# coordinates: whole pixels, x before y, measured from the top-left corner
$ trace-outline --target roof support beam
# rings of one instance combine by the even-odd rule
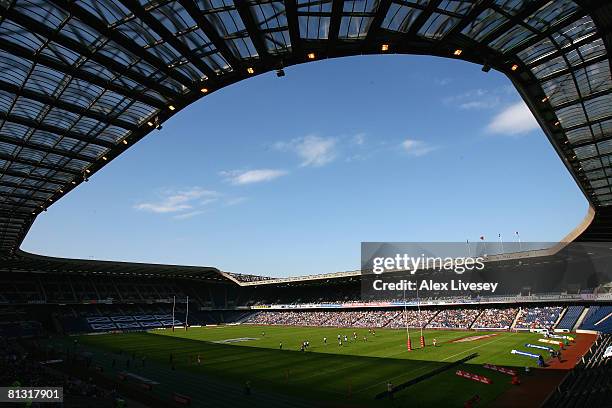
[[[47,27],[28,16],[15,12],[11,8],[7,11],[3,11],[8,18],[22,26],[31,32],[42,36],[46,38],[50,41],[54,41],[63,46],[91,60],[96,62],[120,75],[124,75],[129,78],[149,88],[153,89],[159,93],[170,99],[174,99],[180,96],[176,91],[163,85],[152,79],[144,76],[127,66],[125,66],[111,58],[94,51],[73,39],[62,34],[57,33],[53,30]]]
[[[139,2],[134,0],[120,0],[122,4],[154,31],[166,42],[172,46],[176,51],[184,57],[192,64],[203,73],[207,75],[209,81],[215,82],[217,74],[199,58],[195,56],[193,52],[183,42],[177,38],[175,33],[170,32],[162,23],[141,7]]]
[[[210,22],[206,20],[203,14],[195,4],[193,0],[179,0],[181,5],[182,5],[193,20],[197,23],[199,28],[208,38],[214,45],[216,49],[220,52],[223,57],[232,67],[236,67],[240,65],[240,61],[235,57],[233,53],[227,45],[225,41],[217,32]]]
[[[364,44],[375,40],[378,35],[382,32],[382,24],[384,21],[384,19],[387,14],[392,2],[391,0],[381,0],[378,5],[378,8],[373,18],[365,38]]]
[[[569,74],[571,74],[578,70],[586,67],[593,64],[608,60],[608,56],[604,54],[604,55],[587,60],[568,67],[565,69],[556,72],[547,76],[543,77],[538,81],[544,82]]]
[[[4,135],[0,134],[0,142],[14,145],[20,147],[34,150],[57,155],[69,158],[83,161],[91,163],[95,162],[97,158],[66,150],[39,144],[33,142],[29,140],[24,140],[12,138]]]
[[[494,0],[483,0],[475,6],[470,11],[466,16],[462,17],[458,24],[457,24],[448,32],[447,37],[451,38],[458,35],[468,26],[485,10],[494,4]]]
[[[87,135],[66,130],[61,128],[28,118],[18,116],[10,114],[4,112],[0,112],[0,120],[4,120],[13,123],[49,132],[62,136],[89,143],[99,146],[111,149],[111,148],[115,147],[115,143],[100,139],[91,137]]]
[[[268,54],[268,52],[263,39],[260,35],[258,27],[254,17],[253,16],[249,4],[245,1],[240,1],[235,4],[238,12],[243,22],[251,40],[260,58],[266,57]]]
[[[286,15],[290,37],[292,53],[299,58],[302,57],[303,50],[302,49],[302,43],[300,34],[299,21],[297,13],[297,0],[285,0],[284,2],[286,13]]]
[[[58,7],[67,11],[89,26],[137,57],[141,58],[164,73],[169,77],[173,79],[187,87],[192,87],[193,81],[180,72],[168,67],[164,61],[148,52],[131,39],[123,34],[115,28],[111,27],[94,15],[74,2],[67,0],[49,0]]]
[[[509,20],[493,30],[480,41],[483,44],[489,44],[506,32],[516,26],[522,24],[524,19],[528,17],[544,5],[550,1],[548,0],[533,0],[525,3],[525,6],[514,15],[513,16],[494,6],[495,11],[505,16]]]
[[[39,175],[30,174],[23,172],[13,170],[9,168],[2,171],[3,175],[6,175],[14,177],[22,178],[39,182],[56,184],[62,186],[68,184],[69,182],[65,180],[56,179],[52,177],[38,176]]]
[[[45,188],[39,188],[23,184],[16,183],[4,180],[0,178],[0,186],[11,188],[20,189],[24,190],[40,192],[50,194],[55,194],[57,191]]]
[[[332,5],[330,21],[328,31],[328,45],[327,50],[328,56],[333,56],[338,40],[340,27],[341,23],[344,1],[342,0],[333,0]]]
[[[8,193],[0,192],[0,197],[13,198],[18,198],[24,200],[28,200],[43,203],[47,202],[47,200],[38,197],[25,195],[26,194],[14,193],[15,192]],[[0,204],[4,202],[0,201]]]
[[[413,23],[410,27],[405,36],[410,38],[414,38],[425,23],[433,13],[442,1],[443,0],[431,0],[424,11],[420,13]]]
[[[556,58],[560,57],[560,56],[578,48],[593,41],[593,37],[597,34],[593,34],[593,35],[574,42],[570,45],[565,46],[540,58],[526,65],[530,69],[539,66]]]
[[[162,109],[166,107],[164,103],[157,99],[140,92],[127,88],[83,70],[60,62],[44,54],[32,52],[26,48],[3,39],[0,43],[0,49],[24,59],[41,65],[84,81],[88,82],[101,88],[109,90],[122,96],[130,98],[155,108]]]
[[[559,110],[576,104],[594,99],[598,97],[604,96],[609,94],[612,93],[612,88],[610,88],[605,90],[596,92],[583,97],[579,99],[570,101],[557,105],[552,108],[555,110]]]
[[[0,216],[5,216],[13,218],[17,215],[21,215],[26,217],[18,217],[20,218],[32,217],[31,211],[13,210],[8,210],[4,208],[1,207],[1,204],[0,206]]]
[[[589,121],[576,125],[565,128],[564,129],[565,133],[582,127],[595,125],[606,121],[612,120],[612,114],[608,114],[595,120]]]
[[[18,156],[13,156],[5,154],[0,151],[0,160],[18,163],[31,166],[36,168],[47,169],[52,171],[61,172],[77,176],[82,175],[83,172],[72,169],[52,164],[37,161]]]
[[[84,116],[92,119],[128,130],[134,130],[138,129],[138,125],[115,118],[109,114],[105,114],[80,107],[64,101],[58,98],[38,93],[29,89],[22,87],[0,80],[0,89],[7,92],[48,105],[62,109],[75,114]]]
[[[533,37],[513,48],[508,51],[516,55],[523,51],[536,44],[555,33],[561,30],[562,28],[574,23],[582,18],[586,15],[586,11],[580,8],[579,8],[574,14],[567,19],[565,19],[559,24],[554,25],[543,31]]]

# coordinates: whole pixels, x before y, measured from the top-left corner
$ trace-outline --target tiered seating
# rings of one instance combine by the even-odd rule
[[[608,334],[612,333],[612,306],[592,306],[589,310],[585,318],[580,326],[580,329],[589,330],[593,330]]]
[[[585,357],[583,361],[575,368],[570,373],[565,380],[547,402],[545,408],[573,408],[610,407],[610,396],[612,392],[612,357],[605,357],[606,350],[612,346],[612,335],[605,335],[598,339],[595,346]]]
[[[564,329],[571,330],[576,323],[580,316],[584,310],[584,306],[569,306],[565,314],[558,324],[556,328],[559,329]]]
[[[476,320],[471,328],[482,329],[509,329],[515,318],[518,311],[516,308],[494,308],[490,309],[485,309]]]
[[[361,311],[357,310],[349,311],[340,311],[331,310],[327,311],[275,311],[261,312],[253,315],[246,319],[244,323],[257,324],[311,326],[344,327],[377,328],[387,327],[388,328],[402,328],[406,326],[406,321],[409,327],[419,327],[424,326],[436,315],[437,311],[427,310],[423,310],[420,314],[415,310],[410,310],[405,313],[401,310],[371,310]]]
[[[441,311],[428,323],[427,328],[460,328],[467,329],[472,325],[480,313],[480,310],[474,309],[446,309]]]
[[[405,314],[402,310],[397,312],[397,316],[389,320],[388,324],[384,327],[391,328],[403,328],[407,326],[415,328],[426,327],[429,322],[435,317],[438,312],[437,310],[421,310],[420,314],[417,310],[408,310]]]
[[[535,307],[522,309],[518,318],[515,328],[518,329],[551,329],[558,318],[563,309],[562,307],[558,306],[552,307]]]

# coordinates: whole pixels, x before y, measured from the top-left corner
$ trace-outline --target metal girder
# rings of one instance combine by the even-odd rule
[[[612,93],[612,88],[611,88],[600,91],[598,91],[582,97],[578,99],[562,103],[554,106],[554,110],[560,110],[564,108],[591,100]]]
[[[38,93],[27,88],[13,84],[0,80],[0,90],[10,93],[45,104],[73,113],[93,119],[101,122],[120,127],[127,130],[134,130],[138,129],[138,125],[119,119],[115,118],[111,115],[80,107],[64,101],[58,97],[54,97]]]
[[[116,146],[116,144],[102,139],[90,137],[90,136],[72,131],[67,130],[35,120],[23,117],[5,113],[0,111],[0,120],[2,120],[45,131],[77,140],[107,148],[112,148]]]
[[[252,14],[250,8],[249,4],[245,1],[240,1],[235,4],[237,10],[243,22],[251,40],[260,58],[264,58],[269,54],[262,36],[260,36],[255,19]]]
[[[405,37],[411,38],[415,37],[418,32],[440,4],[443,0],[431,0],[426,7],[424,11],[420,13],[412,24],[409,29],[405,35]]]
[[[224,39],[217,33],[215,29],[198,8],[192,0],[179,0],[182,5],[193,20],[198,24],[198,28],[204,33],[223,57],[232,67],[236,67],[240,65],[240,61],[233,53],[227,45]]]
[[[58,172],[61,172],[74,175],[83,175],[82,171],[80,171],[61,166],[43,162],[41,161],[31,160],[23,157],[17,156],[13,156],[5,154],[0,151],[0,160],[10,161],[23,164],[31,166],[35,168],[40,168]]]
[[[447,34],[448,38],[458,35],[471,23],[484,11],[488,8],[495,3],[495,0],[483,0],[476,4],[465,17],[462,18],[460,22],[453,27]]]
[[[514,15],[510,15],[497,7],[492,6],[495,10],[497,12],[505,16],[509,20],[494,29],[481,40],[480,42],[484,44],[489,44],[515,26],[524,24],[523,20],[545,5],[550,0],[532,0],[525,3],[525,7]]]
[[[0,177],[0,186],[11,188],[20,189],[45,193],[52,194],[54,194],[58,191],[45,188],[39,188],[35,187],[12,182],[4,180]]]
[[[539,66],[563,55],[570,51],[575,50],[582,46],[591,42],[592,38],[596,34],[591,34],[593,35],[575,41],[568,45],[564,46],[560,49],[558,49],[553,52],[549,53],[542,57],[526,65],[530,69]]]
[[[332,0],[332,6],[329,26],[328,31],[328,38],[327,51],[328,55],[333,55],[334,52],[337,45],[342,16],[344,1],[342,0]]]
[[[89,72],[58,61],[44,54],[32,52],[26,48],[4,39],[0,43],[0,49],[24,59],[44,66],[59,72],[90,83],[104,89],[109,90],[122,96],[130,98],[155,108],[162,109],[167,106],[164,102],[138,91],[126,88],[110,80],[103,79]]]
[[[73,2],[66,0],[49,0],[59,7],[65,10],[69,10],[71,14],[104,36],[136,56],[141,58],[164,73],[169,77],[173,79],[187,87],[193,87],[193,81],[181,73],[169,67],[164,61],[145,50],[131,39],[112,27],[110,27],[103,21],[88,11]]]
[[[95,157],[87,156],[82,154],[55,147],[52,147],[35,143],[29,140],[24,140],[12,138],[4,135],[0,134],[0,142],[10,144],[16,146],[30,149],[43,152],[57,155],[69,158],[83,161],[92,163],[98,159]]]
[[[554,25],[539,33],[535,36],[527,40],[515,47],[508,51],[514,54],[518,54],[523,51],[536,44],[555,33],[559,31],[560,27],[558,25]],[[584,17],[586,14],[585,10],[579,9],[574,14],[567,19],[561,21],[559,24],[564,27],[573,23]]]
[[[0,197],[11,198],[16,198],[44,203],[48,201],[46,200],[38,197],[25,195],[24,194],[16,193],[13,192],[9,193],[1,192],[0,190]],[[0,201],[1,205],[2,201]]]
[[[303,53],[301,35],[300,37],[299,21],[297,11],[297,0],[284,0],[287,21],[291,44],[292,52],[298,56],[302,56]]]
[[[1,170],[1,174],[20,178],[28,179],[40,182],[57,184],[63,186],[70,182],[65,180],[60,179],[56,179],[52,177],[42,176],[31,174],[26,173],[18,171],[15,171],[9,168],[10,169]]]
[[[578,70],[586,67],[596,63],[608,60],[608,55],[602,55],[600,56],[589,59],[576,64],[567,66],[567,68],[548,75],[540,78],[540,84],[556,78],[569,74],[573,74]]]
[[[583,127],[601,123],[610,120],[612,120],[612,113],[603,116],[594,120],[588,120],[585,122],[575,125],[564,128],[565,131],[567,132]]]
[[[209,80],[214,82],[216,78],[216,73],[190,50],[183,42],[177,38],[175,33],[170,32],[162,23],[152,16],[141,7],[139,2],[134,0],[120,0],[123,5],[132,11],[135,15],[152,29],[166,42],[170,45],[203,73],[206,74]]]
[[[94,51],[73,39],[62,34],[56,32],[40,23],[28,16],[17,13],[11,9],[6,11],[6,16],[31,32],[40,35],[65,47],[121,75],[123,75],[149,88],[154,90],[170,99],[174,99],[180,96],[176,91],[163,85],[152,79],[144,76],[128,67],[117,62],[112,58],[103,55]]]

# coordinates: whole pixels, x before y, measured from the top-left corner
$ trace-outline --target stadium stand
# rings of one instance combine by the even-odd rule
[[[509,329],[515,318],[518,312],[518,308],[487,308],[480,314],[472,326],[475,329]]]
[[[117,401],[123,399],[116,390],[106,390],[101,388],[90,379],[86,381],[66,374],[51,367],[51,365],[43,364],[17,341],[0,337],[0,385],[17,385],[25,387],[39,386],[44,387],[63,387],[63,395],[68,398],[67,402],[62,404],[48,403],[42,404],[46,407],[86,407],[96,408],[117,406]]]
[[[612,306],[592,306],[589,310],[585,318],[580,326],[580,329],[585,330],[593,330],[605,333],[612,333]]]
[[[474,309],[446,309],[440,311],[427,325],[428,328],[470,328],[481,312],[480,310]]]
[[[610,407],[610,396],[612,393],[612,356],[605,356],[606,351],[611,352],[610,347],[612,347],[612,335],[607,334],[600,337],[588,353],[584,356],[582,360],[570,373],[556,391],[548,400],[544,406],[546,408],[571,408],[594,407]]]
[[[406,321],[409,327],[423,327],[436,315],[437,311],[429,310],[423,310],[420,314],[415,310],[405,311],[396,309],[394,310],[366,310],[344,311],[276,311],[260,312],[248,318],[244,323],[255,324],[286,325],[305,326],[351,327],[372,328],[401,328],[406,327]]]
[[[584,310],[584,306],[569,306],[566,311],[562,318],[557,325],[555,329],[560,329],[571,330],[577,322],[580,316]]]
[[[521,309],[520,314],[515,325],[515,329],[547,329],[551,330],[559,317],[563,309],[561,306],[548,306],[544,307],[539,307],[525,308]]]

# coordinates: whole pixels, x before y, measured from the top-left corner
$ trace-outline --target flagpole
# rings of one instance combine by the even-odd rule
[[[173,296],[173,300],[172,315],[172,330],[174,333],[175,325],[175,304],[176,296]]]
[[[516,233],[519,245],[519,251],[522,251],[522,246],[520,236],[518,231],[516,231]]]
[[[189,298],[187,295],[186,300],[186,307],[185,324],[185,329],[186,331],[188,326],[188,322],[189,304]]]
[[[502,237],[500,232],[498,235],[500,243],[501,248],[501,252],[502,254],[504,253],[503,242]]]

